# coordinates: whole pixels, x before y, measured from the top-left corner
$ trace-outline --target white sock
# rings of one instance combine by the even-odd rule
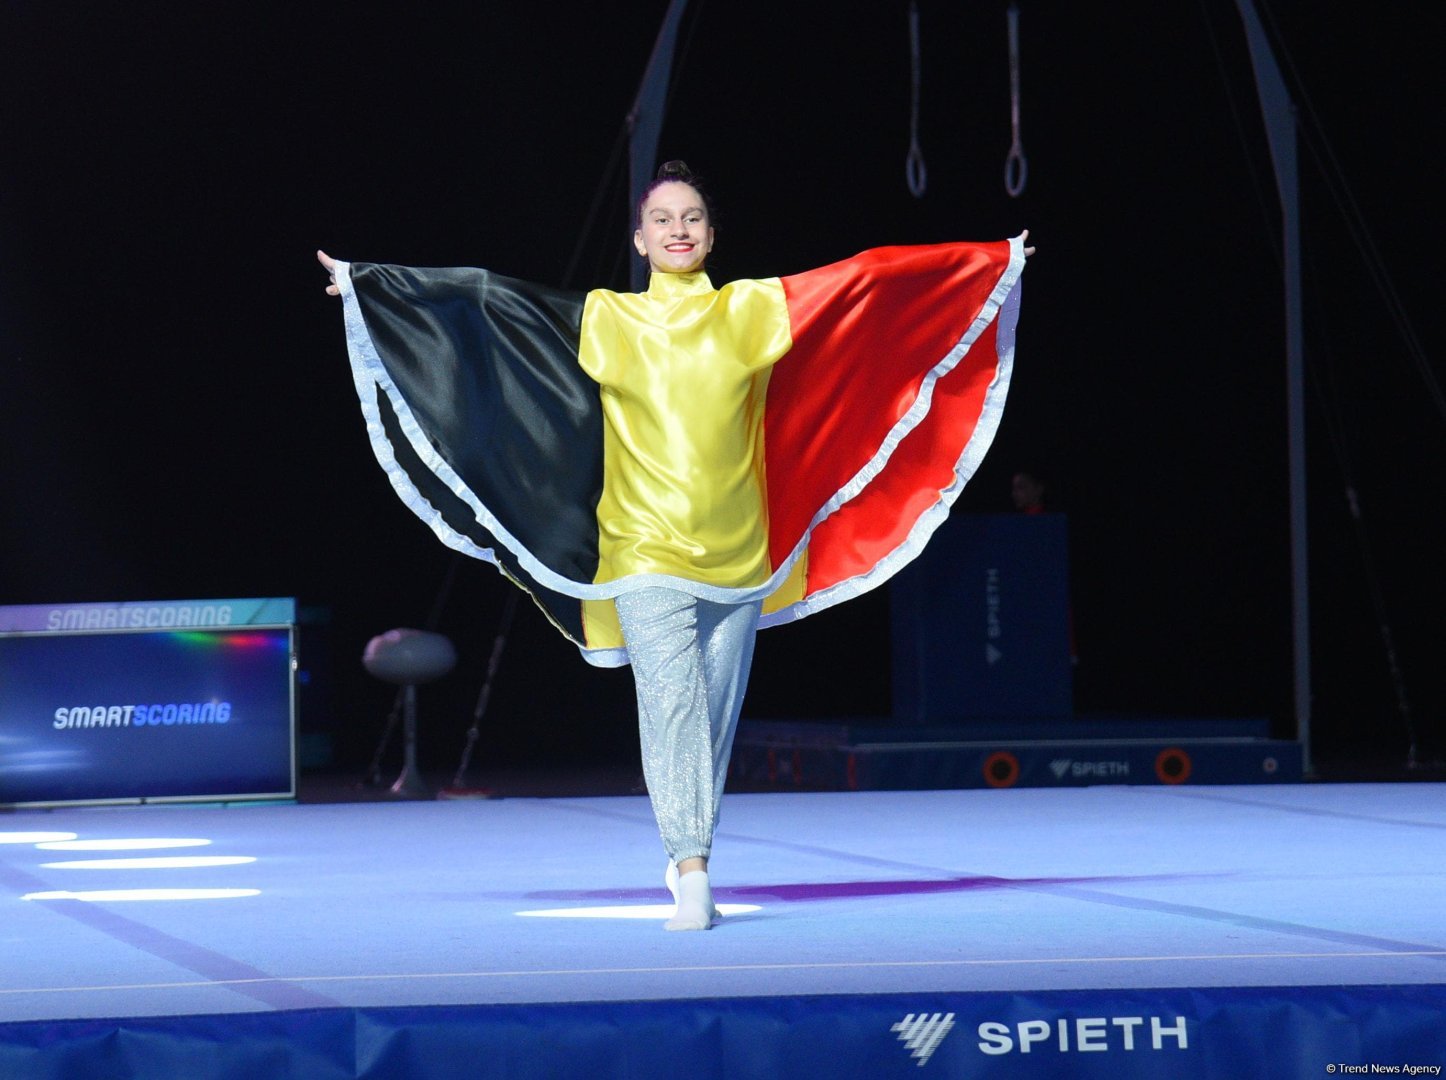
[[[678,899],[675,914],[665,925],[667,931],[709,930],[718,916],[714,905],[707,871],[699,870],[682,874],[678,881]]]
[[[665,873],[665,885],[676,904],[679,898],[678,885],[679,876],[676,864],[670,858]]]

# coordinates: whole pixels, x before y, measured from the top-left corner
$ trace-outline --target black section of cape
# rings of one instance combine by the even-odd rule
[[[586,293],[544,287],[474,268],[429,269],[359,263],[351,265],[351,285],[365,301],[365,322],[383,369],[365,373],[372,384],[364,388],[358,373],[358,392],[377,409],[369,421],[382,425],[399,471],[387,469],[401,496],[426,520],[428,508],[455,532],[526,588],[560,629],[577,642],[584,640],[580,601],[542,586],[508,548],[520,545],[551,571],[574,581],[592,581],[598,566],[596,509],[602,488],[602,421],[597,386],[578,364],[578,341]],[[516,545],[503,544],[479,519],[478,509],[458,493],[470,488],[485,506],[503,512]],[[398,416],[384,382],[389,381],[410,410],[410,417]],[[438,470],[422,459],[433,454],[447,466]],[[443,476],[468,478],[454,489]],[[406,484],[428,505],[419,507]]]

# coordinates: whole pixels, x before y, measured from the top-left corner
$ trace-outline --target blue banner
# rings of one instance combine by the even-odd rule
[[[239,599],[102,602],[0,606],[0,633],[59,633],[116,630],[192,629],[295,624],[296,605],[294,597]]]
[[[832,1080],[959,1078],[1122,1080],[1218,1080],[1223,1077],[1439,1076],[1446,1059],[1446,990],[1437,985],[1402,985],[971,993],[302,1010],[209,1016],[0,1024],[0,1074],[39,1078],[112,1075],[121,1061],[134,1076],[304,1075],[310,1079],[407,1077],[431,1080],[670,1076],[684,1060],[696,1076],[740,1078],[828,1077]]]

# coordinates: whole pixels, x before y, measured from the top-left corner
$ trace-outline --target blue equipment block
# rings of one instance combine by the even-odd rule
[[[1064,719],[1073,714],[1066,516],[1060,514],[955,516],[935,534],[923,554],[891,582],[893,721],[901,725],[949,724],[992,719]]]

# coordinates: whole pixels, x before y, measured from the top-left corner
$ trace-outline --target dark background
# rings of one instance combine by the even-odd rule
[[[561,7],[476,2],[397,7],[227,2],[126,5],[8,0],[0,17],[0,603],[296,595],[306,609],[304,729],[331,734],[343,763],[366,758],[392,698],[359,668],[365,640],[391,626],[424,624],[451,575],[438,625],[462,650],[459,672],[426,693],[430,752],[450,761],[470,714],[507,587],[489,567],[455,560],[398,502],[369,451],[346,366],[339,313],[312,255],[423,265],[481,265],[532,281],[624,287],[629,219],[623,181],[607,169],[666,5],[662,0]],[[1001,238],[1027,227],[1041,251],[1029,266],[1013,388],[998,440],[959,508],[1004,511],[1014,468],[1041,467],[1070,522],[1080,710],[1191,716],[1265,716],[1291,733],[1285,390],[1277,200],[1239,17],[1228,0],[1022,3],[1022,132],[1030,173],[1023,198],[1008,198],[1001,175],[1010,141],[1005,4],[923,1],[922,140],[929,190],[916,200],[904,185],[909,115],[908,6],[694,0],[684,24],[660,156],[684,158],[707,179],[721,210],[713,280],[795,273],[882,244]],[[1423,743],[1440,739],[1444,418],[1431,393],[1443,345],[1439,117],[1446,6],[1262,2],[1287,61],[1306,132],[1301,151],[1308,329],[1312,625],[1316,756],[1404,758],[1406,742],[1358,539],[1345,508],[1347,462]],[[523,606],[497,685],[482,757],[501,764],[625,760],[635,745],[628,674],[590,670],[529,604]],[[763,637],[745,716],[879,716],[889,711],[887,589]],[[1363,262],[1342,200],[1356,206],[1394,293]],[[1386,297],[1406,314],[1421,350],[1409,349]]]

